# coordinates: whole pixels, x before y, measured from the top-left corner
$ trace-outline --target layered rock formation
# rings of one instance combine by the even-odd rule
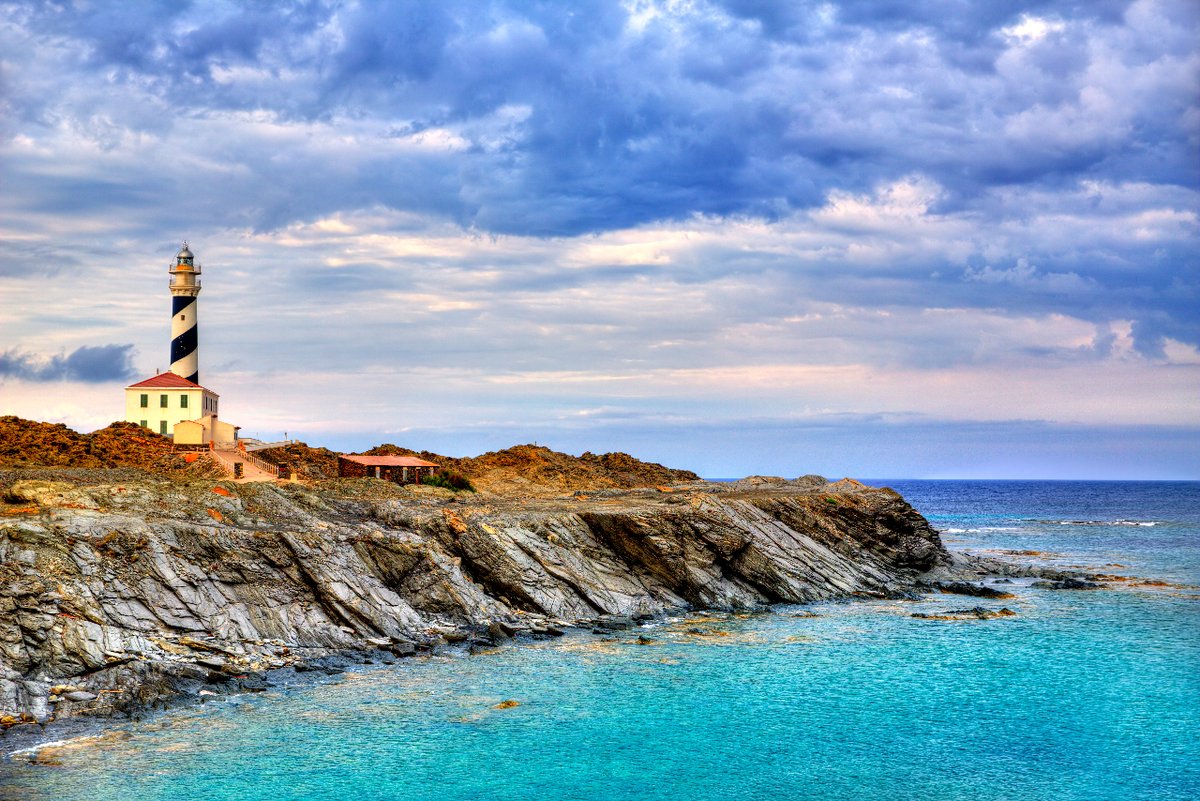
[[[949,559],[934,529],[896,493],[849,482],[757,480],[728,485],[692,482],[654,489],[604,489],[549,498],[453,493],[424,487],[404,488],[375,480],[336,480],[308,486],[167,480],[140,473],[0,471],[0,487],[7,487],[0,506],[0,717],[0,723],[142,710],[172,696],[227,682],[254,689],[262,672],[340,651],[404,654],[450,642],[482,643],[511,636],[552,636],[568,625],[624,626],[629,620],[687,608],[747,608],[766,604],[909,591],[924,573]]]

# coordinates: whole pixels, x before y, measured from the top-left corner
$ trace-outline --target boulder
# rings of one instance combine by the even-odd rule
[[[513,638],[517,633],[518,629],[504,621],[496,620],[489,623],[487,631],[494,640],[501,641]]]
[[[631,616],[625,615],[603,615],[596,620],[596,627],[602,630],[611,631],[615,631],[628,630],[634,626],[634,622]]]
[[[949,582],[939,582],[934,585],[937,590],[943,593],[954,594],[985,598],[1001,599],[1014,597],[1012,593],[1007,592],[983,585],[975,584],[968,582],[953,581]]]

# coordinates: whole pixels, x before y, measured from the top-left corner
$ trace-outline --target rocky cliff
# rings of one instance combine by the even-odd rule
[[[333,652],[373,653],[383,660],[452,642],[478,646],[509,637],[553,637],[569,624],[620,628],[639,618],[687,608],[747,608],[766,604],[908,591],[920,574],[948,560],[937,534],[898,494],[851,482],[759,480],[727,484],[692,482],[654,489],[603,489],[548,498],[463,494],[423,487],[405,488],[370,479],[297,484],[245,484],[160,478],[133,471],[0,471],[0,717],[0,723],[140,711],[181,693],[197,694],[216,685],[261,689],[264,672],[292,666],[301,670]]]

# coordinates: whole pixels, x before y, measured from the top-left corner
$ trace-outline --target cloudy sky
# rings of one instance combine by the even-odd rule
[[[386,440],[463,456],[531,440],[571,452],[621,450],[716,477],[761,473],[875,477],[1200,478],[1200,6],[1194,0],[814,3],[753,0],[586,2],[63,2],[0,2],[0,412],[95,429],[123,415],[123,385],[167,367],[169,312],[166,268],[185,237],[202,264],[200,381],[222,395],[222,415],[251,434],[357,450]]]

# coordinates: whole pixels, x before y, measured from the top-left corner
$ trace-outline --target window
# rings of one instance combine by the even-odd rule
[[[140,408],[148,408],[148,394],[140,394]]]
[[[141,420],[139,424],[140,424],[140,426],[144,428],[148,428],[148,421],[146,420]]]
[[[164,419],[164,421],[160,421],[160,434],[165,435],[167,434],[167,423]]]
[[[162,394],[160,397],[160,408],[168,408],[168,395]]]
[[[188,396],[184,395],[181,395],[180,402],[180,408],[184,408],[184,409],[188,408]]]

